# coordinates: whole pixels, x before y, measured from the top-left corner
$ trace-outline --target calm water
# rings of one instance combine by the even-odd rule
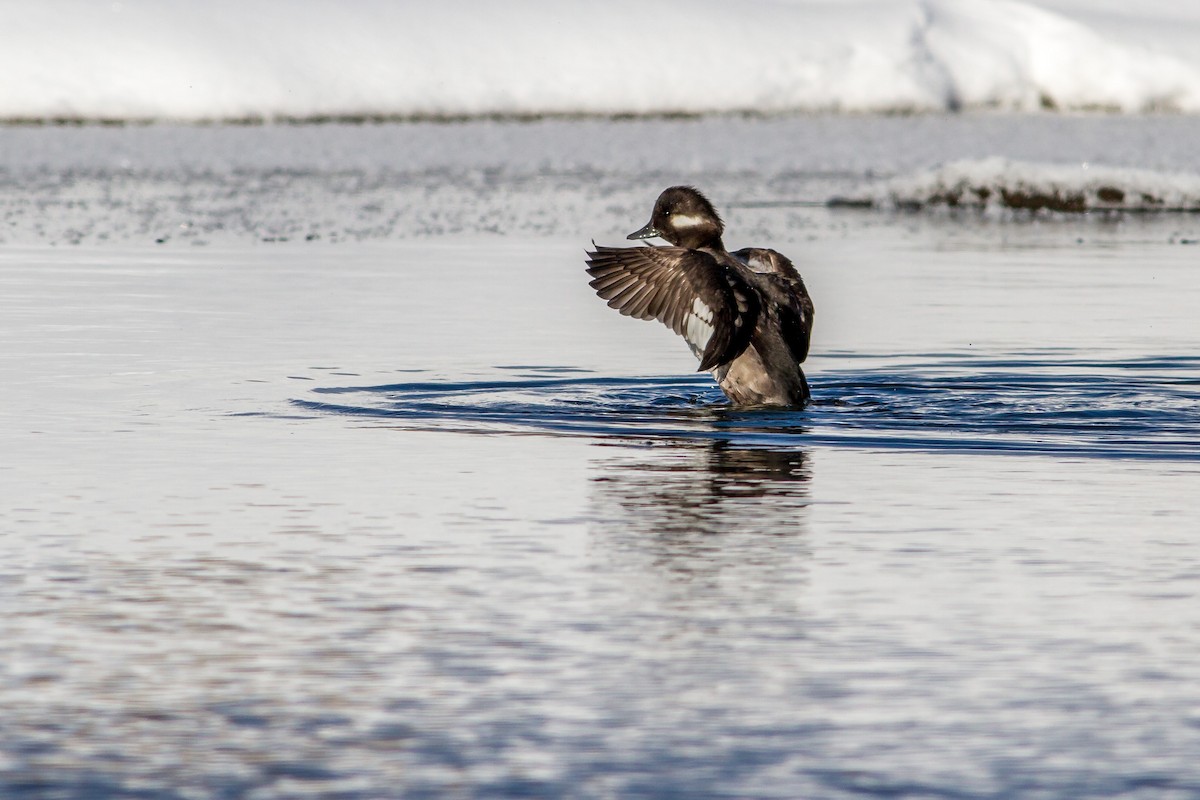
[[[772,243],[796,259],[818,303],[810,372],[816,403],[800,413],[732,411],[667,330],[619,317],[590,294],[576,237],[499,236],[215,246],[9,246],[0,251],[0,448],[0,796],[17,798],[372,797],[1200,797],[1200,396],[1200,250],[1179,243],[1195,220],[1041,221],[866,216],[813,211],[740,210],[730,223],[783,232]]]

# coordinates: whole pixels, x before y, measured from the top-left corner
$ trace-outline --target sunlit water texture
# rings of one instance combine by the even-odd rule
[[[938,157],[1109,158],[1128,166],[1197,171],[1194,120],[1044,117],[1028,124],[1012,117],[839,118],[507,125],[0,131],[24,147],[0,149],[7,245],[0,250],[0,709],[0,797],[21,799],[334,797],[965,798],[1200,797],[1200,463],[1200,339],[1196,217],[908,214],[775,204],[929,167]],[[806,410],[733,410],[673,333],[614,314],[588,288],[582,251],[640,226],[662,184],[686,180],[706,188],[726,213],[730,245],[772,245],[795,260],[817,302]],[[84,201],[115,176],[106,200]]]

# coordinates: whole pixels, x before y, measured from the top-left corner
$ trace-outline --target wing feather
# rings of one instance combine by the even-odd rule
[[[623,315],[644,319],[656,319],[684,338],[700,359],[700,371],[709,370],[735,359],[748,345],[761,308],[754,291],[736,271],[719,263],[705,252],[675,247],[641,247],[619,248],[595,246],[595,251],[588,252],[587,271],[592,277],[590,284],[601,298]]]

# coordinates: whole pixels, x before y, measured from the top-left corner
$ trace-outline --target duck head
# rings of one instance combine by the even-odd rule
[[[673,245],[693,249],[703,247],[724,248],[721,239],[723,231],[723,223],[711,202],[695,188],[684,186],[674,186],[663,191],[656,201],[650,221],[646,226],[628,236],[630,240],[660,237]]]

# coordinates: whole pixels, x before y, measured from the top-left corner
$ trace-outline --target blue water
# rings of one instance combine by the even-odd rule
[[[935,155],[1117,160],[1167,169],[1194,150],[1194,120],[974,116],[448,126],[75,129],[22,130],[3,204],[13,212],[0,269],[0,798],[249,798],[1200,798],[1200,285],[1197,219],[926,216],[750,206],[750,200],[801,200],[824,185],[811,170],[846,169],[825,183],[906,172]],[[687,179],[732,199],[729,244],[772,244],[797,262],[817,303],[808,408],[796,411],[733,410],[673,333],[616,315],[589,290],[581,258],[588,240],[618,243],[664,183]],[[111,165],[145,154],[117,178]]]
[[[928,451],[1036,454],[1063,457],[1158,459],[1193,461],[1200,459],[1200,357],[1179,356],[1108,361],[1018,353],[1006,358],[932,357],[860,357],[891,364],[863,370],[839,370],[814,375],[814,402],[802,411],[740,410],[728,407],[707,375],[657,378],[551,377],[563,368],[519,369],[520,378],[462,382],[416,382],[377,386],[322,387],[294,403],[297,408],[341,415],[371,417],[413,430],[535,433],[613,438],[717,439],[742,445],[784,449],[813,445],[913,449]]]

